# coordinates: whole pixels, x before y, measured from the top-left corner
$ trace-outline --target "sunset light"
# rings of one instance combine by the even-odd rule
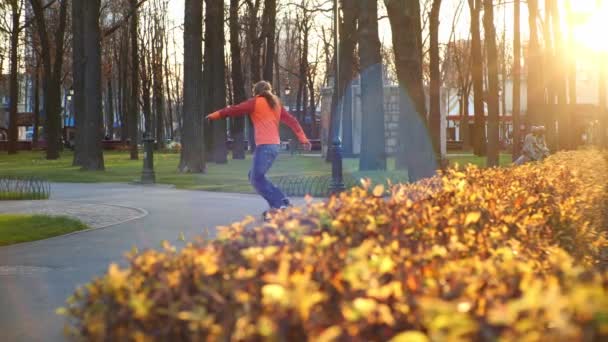
[[[573,32],[575,41],[577,43],[584,47],[596,52],[608,52],[608,37],[606,34],[608,31],[608,4],[604,1],[599,8],[591,8],[592,13],[587,19],[579,23],[575,27]]]

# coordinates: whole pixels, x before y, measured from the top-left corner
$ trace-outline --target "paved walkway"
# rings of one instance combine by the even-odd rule
[[[77,219],[86,224],[91,228],[103,228],[145,217],[148,213],[144,209],[104,204],[93,204],[61,200],[43,200],[41,201],[12,201],[2,202],[0,209],[0,214],[4,213],[35,214],[54,216],[66,216]]]
[[[178,237],[182,231],[188,240],[200,235],[205,227],[209,229],[212,239],[215,235],[214,227],[230,223],[241,219],[247,215],[259,215],[267,207],[263,200],[253,195],[174,190],[163,186],[148,187],[122,184],[52,184],[52,200],[47,207],[40,207],[36,210],[53,211],[51,204],[56,203],[63,207],[64,213],[77,207],[89,212],[93,205],[103,212],[116,216],[127,207],[141,214],[140,208],[148,212],[147,216],[103,228],[51,239],[0,248],[0,328],[2,341],[62,341],[63,319],[54,314],[55,309],[63,305],[65,300],[77,286],[86,283],[94,276],[104,272],[110,262],[123,262],[124,252],[136,246],[141,250],[148,248],[157,248],[162,240],[167,240],[177,246],[184,246]]]

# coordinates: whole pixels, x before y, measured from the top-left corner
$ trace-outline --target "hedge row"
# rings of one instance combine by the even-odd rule
[[[221,228],[217,241],[192,243],[180,251],[166,243],[162,251],[150,250],[130,256],[128,269],[112,264],[105,275],[78,290],[60,312],[68,316],[67,332],[78,339],[100,340],[287,341],[451,341],[466,340],[499,341],[598,341],[608,339],[608,274],[605,270],[608,155],[595,151],[560,153],[541,163],[514,168],[450,170],[432,179],[411,185],[396,185],[390,189],[361,187],[321,204],[314,204],[279,215],[272,223],[252,228],[252,219]]]

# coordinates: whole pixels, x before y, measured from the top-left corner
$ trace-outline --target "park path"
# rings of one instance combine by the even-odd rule
[[[52,184],[52,199],[58,203],[78,204],[90,209],[92,205],[98,205],[104,213],[112,214],[108,207],[129,208],[148,215],[140,215],[129,221],[103,228],[51,239],[0,248],[0,331],[1,341],[62,341],[63,318],[53,313],[77,287],[89,281],[92,277],[102,274],[111,262],[124,263],[123,254],[134,246],[141,250],[148,248],[158,248],[162,240],[166,240],[179,247],[185,243],[178,239],[182,231],[188,241],[200,235],[205,227],[209,229],[211,239],[215,236],[215,227],[239,220],[248,215],[259,215],[267,207],[263,200],[253,195],[177,190],[164,186],[141,186],[121,184]],[[303,202],[296,200],[296,204]]]

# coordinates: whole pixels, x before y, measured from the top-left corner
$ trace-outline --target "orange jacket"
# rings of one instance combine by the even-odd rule
[[[235,117],[249,114],[253,124],[255,132],[255,142],[257,145],[280,144],[279,125],[281,122],[289,126],[296,135],[301,144],[308,143],[309,141],[297,120],[289,113],[285,109],[279,102],[275,109],[271,108],[267,100],[263,96],[258,96],[234,106],[230,106],[219,111],[213,114],[218,114],[220,118]]]

